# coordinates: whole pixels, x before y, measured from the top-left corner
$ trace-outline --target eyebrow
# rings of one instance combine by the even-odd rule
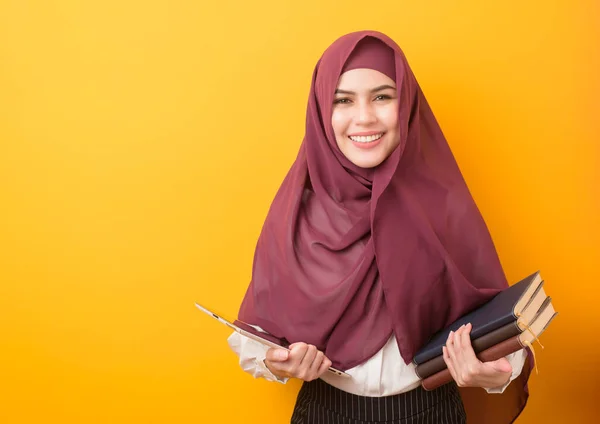
[[[387,89],[391,89],[396,90],[396,88],[392,86],[388,85],[381,85],[370,90],[371,93],[373,93]],[[340,89],[336,89],[334,94],[357,94],[354,92]]]

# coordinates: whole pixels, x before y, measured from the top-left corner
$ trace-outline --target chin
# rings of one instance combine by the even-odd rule
[[[355,160],[351,160],[352,163],[357,166],[361,168],[368,169],[376,167],[381,164],[383,160],[376,159],[356,158]]]

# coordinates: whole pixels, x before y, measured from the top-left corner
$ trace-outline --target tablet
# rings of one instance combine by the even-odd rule
[[[196,307],[203,312],[229,327],[232,330],[271,348],[281,348],[289,351],[289,344],[286,340],[278,338],[268,333],[260,331],[250,325],[239,320],[236,320],[232,322],[224,318],[220,315],[204,307],[197,303],[195,303]],[[333,367],[329,367],[328,371],[339,376],[346,377],[350,377],[350,375]]]

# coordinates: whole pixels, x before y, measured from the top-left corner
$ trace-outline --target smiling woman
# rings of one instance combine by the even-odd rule
[[[207,423],[279,424],[288,422],[302,381],[293,378],[285,385],[243,373],[225,341],[227,329],[200,315],[192,301],[203,300],[233,318],[246,289],[258,234],[274,194],[296,156],[306,130],[308,137],[298,160],[311,168],[291,175],[310,176],[301,193],[303,179],[288,180],[294,196],[279,197],[273,214],[303,230],[296,236],[278,231],[279,244],[267,244],[281,256],[269,261],[275,278],[297,296],[298,306],[268,290],[255,290],[258,301],[284,302],[300,329],[325,317],[353,292],[339,275],[351,277],[352,262],[342,256],[360,248],[361,241],[337,236],[331,227],[345,230],[356,206],[341,187],[352,188],[354,182],[328,185],[326,171],[342,168],[361,184],[352,162],[337,156],[336,137],[316,130],[330,126],[335,93],[342,72],[323,88],[323,108],[318,114],[315,91],[309,88],[316,61],[335,38],[359,27],[375,26],[401,44],[492,234],[509,281],[516,281],[533,267],[541,269],[563,314],[536,353],[540,373],[530,380],[531,396],[518,424],[595,423],[600,415],[598,358],[600,322],[598,318],[600,238],[600,0],[500,1],[382,1],[365,8],[365,1],[294,1],[40,0],[36,1],[0,1],[0,413],[0,423],[120,424]],[[378,172],[387,162],[372,168],[378,180],[365,195],[378,200],[363,243],[398,237],[398,244],[377,252],[384,266],[396,250],[399,261],[406,243],[420,260],[430,242],[415,242],[408,227],[401,237],[381,219],[396,216],[394,226],[415,225],[404,211],[387,209],[400,185],[382,191]],[[369,301],[379,295],[375,289],[370,297],[361,295],[339,322],[359,337],[340,338],[336,324],[319,349],[332,361],[334,346],[360,347],[370,334],[359,325],[366,319],[344,320],[360,310],[368,317],[377,311]],[[318,70],[319,83],[342,68],[349,49],[329,53]],[[433,309],[407,292],[389,311]],[[244,365],[260,375],[264,351],[243,350]],[[406,146],[431,143],[422,120],[426,107],[419,98],[423,112],[413,111],[421,141],[409,141]],[[402,378],[393,365],[388,379],[362,388],[370,395]],[[500,396],[475,388],[484,403],[501,398],[520,385],[516,378]],[[361,368],[375,376],[380,358],[387,372],[388,356],[376,355]],[[294,290],[306,271],[318,293]],[[398,180],[411,181],[422,169],[411,169],[400,163]],[[260,272],[269,230],[275,229],[269,220],[258,252]],[[428,286],[443,266],[435,264],[419,281]],[[313,310],[300,302],[321,295],[326,300]],[[403,110],[405,82],[397,81],[398,106]],[[402,204],[410,208],[414,199],[417,192],[406,192]],[[390,338],[389,351],[399,356],[399,342]],[[426,160],[439,151],[424,147],[421,153]],[[420,208],[429,214],[439,206],[434,201]],[[307,270],[293,266],[298,254]],[[446,191],[438,181],[420,180]],[[310,96],[310,117],[304,114]]]
[[[335,97],[331,120],[338,148],[350,162],[362,168],[372,168],[381,164],[400,143],[400,135],[398,131],[398,110],[399,104],[396,87],[393,50],[372,38],[364,41],[353,52],[347,61],[335,92]]]
[[[284,383],[290,378],[304,380],[292,417],[292,423],[374,422],[401,423],[416,419],[422,423],[450,423],[479,422],[484,413],[488,424],[511,423],[524,407],[529,367],[523,367],[528,357],[524,350],[497,361],[482,363],[476,359],[469,341],[462,344],[452,369],[468,375],[469,385],[494,398],[474,405],[453,383],[428,393],[422,388],[412,363],[415,352],[435,333],[508,286],[488,230],[468,190],[449,147],[400,48],[384,34],[366,30],[341,37],[326,50],[316,68],[309,100],[305,137],[298,156],[273,201],[256,248],[252,278],[239,312],[239,319],[291,343],[288,349],[269,349],[234,332],[228,340],[243,369],[255,376]],[[347,374],[340,376],[327,372],[331,365]]]

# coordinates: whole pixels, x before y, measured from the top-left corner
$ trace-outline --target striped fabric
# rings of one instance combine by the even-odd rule
[[[453,383],[445,385],[433,391],[426,391],[420,387],[411,391],[397,395],[378,398],[374,397],[364,397],[348,393],[334,387],[319,379],[303,384],[298,396],[291,420],[291,424],[367,424],[371,423],[392,424],[466,424],[466,416],[457,386]]]

